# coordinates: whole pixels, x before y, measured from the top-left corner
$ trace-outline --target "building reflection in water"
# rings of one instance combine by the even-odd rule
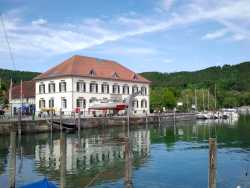
[[[110,133],[90,135],[80,135],[76,136],[71,134],[70,135],[60,134],[60,138],[53,138],[48,143],[35,146],[35,159],[39,169],[53,169],[53,171],[60,171],[60,186],[65,187],[67,182],[66,181],[66,174],[79,174],[79,171],[90,171],[99,167],[104,167],[108,165],[114,165],[118,161],[124,162],[125,166],[124,167],[125,184],[128,187],[132,187],[132,156],[140,160],[148,156],[150,147],[150,135],[149,130],[133,130],[130,134],[129,141],[123,131],[114,137]],[[102,169],[104,174],[101,176],[105,178],[105,170]],[[119,179],[123,177],[115,177]],[[117,172],[113,172],[114,175]]]

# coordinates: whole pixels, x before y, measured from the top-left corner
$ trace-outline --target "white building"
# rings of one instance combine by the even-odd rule
[[[35,90],[36,110],[38,113],[44,110],[53,108],[57,113],[61,109],[65,112],[71,112],[79,109],[82,111],[88,111],[92,104],[96,101],[115,101],[122,102],[128,98],[130,94],[140,92],[142,93],[134,98],[133,103],[133,113],[138,114],[149,113],[149,87],[150,81],[119,64],[113,61],[81,56],[73,56],[60,64],[52,68],[35,78],[36,82]]]
[[[18,109],[19,111],[22,105],[22,111],[23,113],[27,113],[31,114],[35,109],[35,81],[33,80],[29,81],[23,81],[22,84],[22,88],[20,84],[18,85],[13,86],[10,90],[11,94],[9,99],[9,103],[11,108],[11,113],[14,115],[18,113]],[[22,98],[21,96],[22,94]]]

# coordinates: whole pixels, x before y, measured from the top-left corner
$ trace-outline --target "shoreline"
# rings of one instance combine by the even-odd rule
[[[138,125],[149,124],[180,121],[190,121],[196,119],[195,113],[178,113],[174,114],[173,113],[169,114],[152,115],[146,116],[133,116],[129,117],[130,125]],[[128,116],[117,116],[115,117],[90,117],[80,118],[80,125],[81,129],[88,129],[104,127],[109,128],[107,127],[120,126],[127,125],[128,121]],[[49,119],[40,119],[36,120],[21,120],[21,134],[41,133],[50,132],[51,130],[51,126],[48,122]],[[20,122],[16,120],[13,121],[7,120],[3,121],[0,121],[0,135],[9,135],[12,130],[18,131],[18,126]],[[63,118],[63,121],[76,121],[76,124],[79,119],[67,118]],[[59,131],[58,129],[53,128],[52,131],[54,132]],[[56,117],[53,119],[57,119]]]

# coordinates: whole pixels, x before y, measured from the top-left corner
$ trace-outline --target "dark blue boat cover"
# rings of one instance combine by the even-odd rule
[[[26,185],[21,187],[22,188],[57,188],[57,186],[47,180],[47,178],[44,178],[46,179],[37,182]]]

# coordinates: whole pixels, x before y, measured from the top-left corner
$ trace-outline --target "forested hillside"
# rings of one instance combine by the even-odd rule
[[[151,81],[152,81],[151,88],[151,100],[150,104],[152,109],[162,109],[162,107],[171,108],[175,107],[177,102],[183,102],[184,106],[184,110],[190,110],[191,106],[194,102],[195,90],[197,98],[198,106],[200,110],[204,108],[208,109],[212,109],[216,107],[232,107],[244,105],[250,105],[250,62],[246,62],[236,65],[228,65],[213,67],[198,71],[190,72],[163,73],[155,72],[145,72],[140,74]],[[24,80],[30,80],[39,74],[35,72],[19,71],[0,69],[1,86],[0,89],[0,103],[6,102],[6,98],[4,101],[4,96],[7,92],[7,91],[11,77],[14,84],[19,83],[21,79]],[[216,96],[216,104],[215,101],[215,94]]]
[[[21,80],[25,81],[26,80],[30,80],[32,79],[40,73],[35,72],[23,71],[16,71],[5,69],[0,69],[0,105],[4,103],[6,104],[8,102],[7,99],[7,93],[9,86],[11,78],[13,82],[13,85],[16,84],[20,83]]]
[[[166,106],[166,104],[158,104],[161,103],[157,99],[161,98],[165,95],[167,90],[168,95],[175,95],[171,97],[169,97],[175,101],[168,101],[167,106],[171,107],[175,105],[176,101],[180,101],[189,104],[194,103],[194,99],[195,89],[196,89],[198,97],[203,97],[203,93],[205,93],[206,105],[206,109],[209,102],[211,109],[214,102],[214,95],[217,94],[218,105],[221,107],[232,107],[242,105],[250,105],[250,62],[245,62],[240,64],[231,66],[232,65],[227,65],[207,68],[203,70],[192,72],[163,73],[155,72],[145,72],[140,74],[153,82],[151,86],[152,90],[151,101],[151,105],[155,107],[162,106]],[[207,95],[209,95],[211,101],[208,102]],[[203,104],[200,104],[200,108],[203,108]],[[197,100],[203,102],[200,98]],[[169,105],[168,103],[173,104]]]
[[[5,69],[0,69],[0,77],[3,82],[8,84],[10,81],[12,77],[13,84],[14,83],[20,83],[21,80],[25,81],[26,80],[30,80],[32,79],[39,74],[41,74],[36,72],[22,71],[17,71]]]

